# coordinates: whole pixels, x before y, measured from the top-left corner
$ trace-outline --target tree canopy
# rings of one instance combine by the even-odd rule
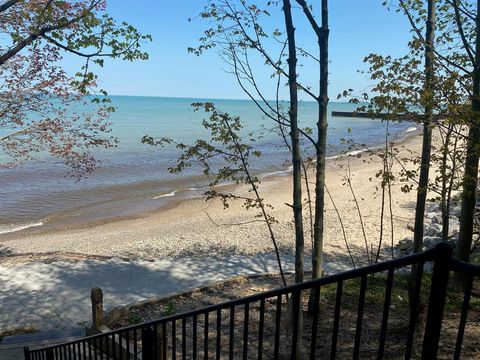
[[[98,69],[104,66],[105,57],[130,61],[147,59],[149,55],[140,48],[143,42],[151,40],[151,36],[142,34],[133,26],[125,22],[119,23],[106,13],[107,2],[103,0],[9,0],[0,2],[0,32],[4,35],[0,44],[0,84],[1,88],[0,107],[0,124],[1,128],[0,147],[6,156],[1,161],[2,166],[14,166],[20,162],[42,157],[45,152],[59,159],[69,166],[73,175],[79,177],[95,168],[96,161],[90,150],[95,147],[112,147],[116,141],[110,134],[108,116],[114,109],[111,105],[106,92],[98,87]],[[75,74],[69,74],[62,68],[61,60],[66,52],[85,60]],[[92,102],[87,111],[81,110],[79,104],[87,105]],[[91,98],[87,95],[100,95]]]

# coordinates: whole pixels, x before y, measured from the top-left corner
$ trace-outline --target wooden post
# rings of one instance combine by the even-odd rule
[[[104,321],[103,300],[103,293],[101,289],[96,287],[91,290],[92,313],[92,329],[98,329],[104,325]]]

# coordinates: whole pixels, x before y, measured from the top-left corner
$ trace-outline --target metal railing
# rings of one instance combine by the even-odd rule
[[[449,245],[441,243],[431,250],[397,259],[277,289],[136,325],[58,345],[32,350],[25,348],[25,360],[47,359],[144,359],[237,359],[297,359],[302,352],[303,358],[314,359],[318,358],[343,359],[349,351],[348,358],[359,359],[360,357],[381,359],[388,358],[387,338],[392,331],[389,317],[394,309],[392,293],[396,290],[396,277],[402,276],[405,280],[408,266],[416,264],[418,269],[412,296],[415,305],[425,299],[426,317],[423,322],[417,313],[409,310],[408,325],[400,338],[403,342],[402,358],[437,359],[450,271],[466,273],[466,284],[452,359],[460,359],[474,278],[480,276],[480,267],[458,261],[452,258],[452,249]],[[365,314],[365,308],[369,306],[368,285],[372,278],[384,278],[383,304],[372,314]],[[345,289],[349,281],[356,281],[356,306],[349,319],[344,308],[353,305],[345,300]],[[328,287],[332,295],[329,308],[321,295]],[[434,265],[430,276],[426,277],[423,270],[427,262]],[[364,349],[365,337],[372,339],[373,349]],[[368,321],[377,325],[371,326],[368,334],[364,323]],[[432,281],[429,286],[422,286],[426,278]],[[395,345],[400,346],[400,341],[396,338]],[[305,301],[311,296],[310,306]],[[334,315],[322,314],[331,311]],[[370,330],[377,326],[377,331]]]

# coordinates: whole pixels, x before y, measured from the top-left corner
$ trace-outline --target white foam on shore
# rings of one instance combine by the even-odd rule
[[[327,157],[327,159],[336,159],[344,157],[352,156],[356,156],[365,152],[370,151],[376,149],[374,148],[367,148],[363,149],[353,150],[345,153]]]
[[[286,175],[290,174],[293,168],[291,167],[288,168],[284,170],[281,170],[270,172],[265,173],[260,175],[259,178],[262,179],[273,176],[277,176]]]
[[[43,226],[43,222],[33,222],[35,223],[20,224],[16,224],[0,225],[0,234],[3,234],[15,232],[33,227]]]
[[[417,127],[411,127],[407,128],[404,132],[405,133],[413,132],[417,130]]]
[[[171,197],[175,196],[175,195],[177,191],[172,191],[172,192],[160,195],[153,197],[152,196],[152,200],[155,199],[157,199],[167,197]]]
[[[363,150],[353,150],[349,152],[348,152],[344,155],[351,156],[355,156],[369,150],[370,149],[365,149]]]

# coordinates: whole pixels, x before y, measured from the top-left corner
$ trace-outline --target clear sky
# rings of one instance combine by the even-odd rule
[[[187,48],[198,44],[197,40],[208,25],[199,19],[188,23],[188,18],[194,17],[201,11],[206,0],[178,0],[174,1],[158,0],[109,0],[109,13],[120,21],[126,21],[137,27],[141,32],[151,34],[155,40],[144,47],[150,53],[150,60],[134,62],[108,61],[100,73],[101,79],[101,86],[114,95],[170,96],[177,97],[222,98],[241,99],[246,97],[235,81],[233,76],[225,72],[226,66],[218,55],[213,51],[200,57],[187,53]],[[382,6],[383,0],[330,0],[330,96],[333,101],[339,92],[348,88],[352,88],[359,92],[367,89],[370,84],[365,75],[359,74],[357,70],[365,68],[361,60],[371,52],[396,55],[403,54],[410,35],[407,21],[403,16]],[[298,43],[315,51],[316,42],[299,9],[294,9]],[[271,70],[258,63],[257,70],[268,97],[273,98],[273,86],[269,77]],[[304,82],[311,81],[314,86],[318,78],[318,66],[312,64],[299,69],[300,77]],[[271,27],[282,26],[281,17],[273,15],[266,25]],[[68,56],[65,61],[67,68],[74,69],[77,61]],[[318,6],[319,0],[310,3]]]

